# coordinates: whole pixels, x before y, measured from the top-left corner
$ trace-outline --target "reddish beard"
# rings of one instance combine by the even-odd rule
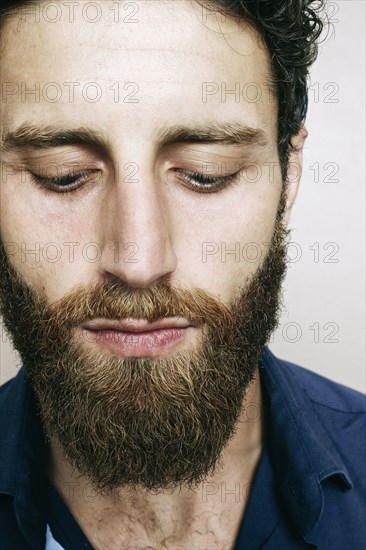
[[[122,284],[112,283],[97,284],[92,287],[78,287],[51,307],[28,286],[9,263],[4,246],[0,240],[0,310],[11,338],[21,357],[38,402],[45,434],[49,441],[57,441],[64,456],[80,473],[88,478],[96,491],[107,493],[125,486],[154,490],[197,485],[215,472],[220,462],[220,455],[234,433],[238,419],[245,406],[245,394],[255,375],[260,364],[262,350],[278,322],[281,284],[286,270],[286,231],[281,223],[286,196],[283,191],[271,245],[265,260],[244,289],[240,289],[229,307],[202,289],[174,288],[164,283],[137,293]],[[122,358],[81,343],[75,339],[75,328],[88,319],[103,317],[108,319],[145,318],[152,323],[161,317],[183,317],[195,322],[201,332],[199,343],[192,349],[186,349],[167,358]]]

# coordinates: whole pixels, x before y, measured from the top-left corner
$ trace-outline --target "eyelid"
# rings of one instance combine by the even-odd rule
[[[178,168],[174,168],[173,171],[179,174],[184,184],[188,184],[190,188],[198,192],[205,193],[217,193],[239,182],[241,169],[235,172],[225,176],[214,176],[191,171]]]
[[[40,166],[50,164],[57,164],[61,167],[84,166],[93,167],[97,168],[103,166],[107,159],[100,151],[89,147],[81,146],[73,146],[62,145],[48,148],[38,148],[14,152],[15,158],[17,158],[23,163],[29,166],[34,165]]]
[[[181,159],[179,157],[175,159],[171,159],[167,165],[167,169],[173,169],[178,165],[181,169],[189,172],[200,173],[211,175],[211,172],[215,172],[219,175],[231,174],[238,171],[254,160],[247,159],[245,160],[241,159],[225,158],[225,160],[208,160],[202,161],[202,159]]]
[[[99,170],[81,170],[77,172],[71,172],[54,177],[45,177],[30,171],[32,182],[34,183],[44,191],[53,193],[66,194],[75,191],[80,188],[87,179],[99,172]],[[75,178],[75,180],[69,184],[64,186],[60,185],[60,181],[68,178],[72,179]]]
[[[45,177],[61,177],[68,174],[80,172],[88,170],[99,170],[103,169],[103,165],[97,162],[85,161],[73,162],[69,161],[57,162],[59,161],[51,162],[37,162],[33,160],[30,162],[24,162],[20,164],[23,168],[40,174],[46,172]],[[55,171],[57,175],[49,175],[48,172],[52,172]]]

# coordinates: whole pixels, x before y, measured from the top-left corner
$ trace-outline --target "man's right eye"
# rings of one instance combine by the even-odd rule
[[[77,172],[58,177],[52,178],[45,177],[31,172],[32,182],[42,189],[45,189],[61,193],[67,193],[73,191],[86,181],[90,175],[95,173],[95,170],[85,170]]]

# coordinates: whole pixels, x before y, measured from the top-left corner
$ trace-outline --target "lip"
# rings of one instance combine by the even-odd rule
[[[166,356],[188,341],[192,341],[196,332],[192,324],[186,319],[175,317],[177,318],[164,318],[150,324],[146,319],[135,319],[111,320],[95,319],[81,325],[83,338],[88,342],[96,344],[118,356],[123,357],[133,357],[137,358],[148,357],[161,357]]]
[[[83,324],[81,328],[93,331],[108,330],[117,330],[117,331],[134,333],[147,332],[159,329],[173,329],[186,328],[194,325],[186,319],[174,317],[160,319],[150,324],[146,319],[127,318],[127,319],[116,320],[94,319]]]

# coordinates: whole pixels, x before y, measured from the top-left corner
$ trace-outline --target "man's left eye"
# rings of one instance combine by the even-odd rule
[[[238,182],[240,178],[240,170],[227,176],[217,176],[219,177],[208,176],[204,174],[188,171],[181,169],[174,169],[175,172],[179,174],[179,178],[183,181],[183,183],[194,189],[195,191],[203,193],[215,192],[228,187]]]

